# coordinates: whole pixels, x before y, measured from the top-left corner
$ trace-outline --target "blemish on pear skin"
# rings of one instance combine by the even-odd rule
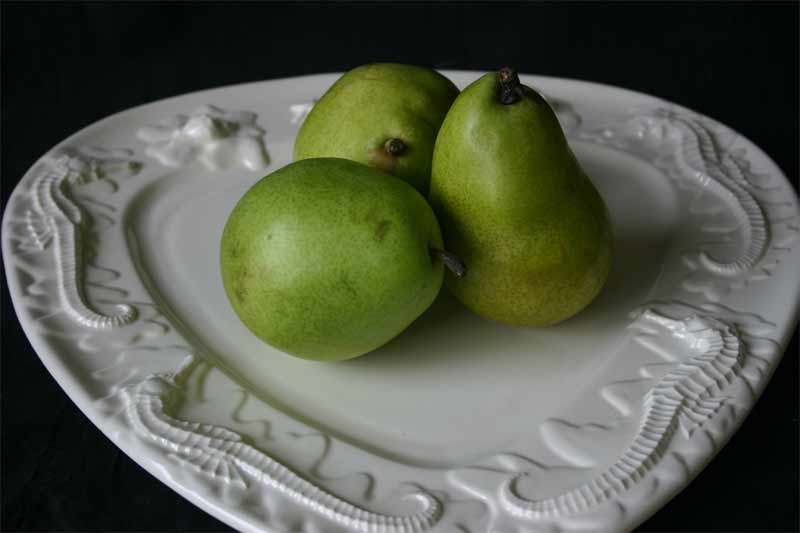
[[[246,288],[247,282],[250,275],[249,269],[245,266],[240,271],[233,281],[234,295],[239,304],[243,304],[247,297],[248,292]]]
[[[243,288],[242,287],[237,285],[235,289],[234,290],[234,295],[240,305],[243,304],[245,300],[247,295],[247,291]]]
[[[396,161],[394,157],[386,153],[382,146],[381,148],[376,149],[371,152],[371,156],[369,162],[370,165],[378,169],[386,172],[390,172],[394,169]]]
[[[351,220],[358,223],[364,222],[370,225],[374,223],[378,223],[382,215],[379,209],[370,206],[366,212],[358,211],[352,214]]]
[[[381,220],[378,224],[376,228],[375,235],[375,239],[380,242],[382,242],[389,230],[391,225],[391,220]]]
[[[347,274],[343,274],[340,278],[340,282],[342,287],[349,293],[354,296],[357,296],[357,291],[353,286]]]

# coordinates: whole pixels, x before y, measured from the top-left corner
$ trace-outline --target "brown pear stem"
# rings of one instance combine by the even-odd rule
[[[393,156],[399,156],[405,151],[406,147],[405,143],[401,139],[397,138],[391,138],[384,144],[384,148],[387,153]]]
[[[465,263],[454,254],[437,248],[430,248],[430,252],[432,257],[439,260],[459,279],[465,277],[467,270]]]
[[[510,105],[522,100],[522,93],[521,84],[517,72],[513,69],[509,67],[503,67],[497,74],[500,87],[499,101],[504,105]]]

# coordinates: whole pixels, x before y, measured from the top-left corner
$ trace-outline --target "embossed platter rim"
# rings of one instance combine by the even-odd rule
[[[616,213],[623,258],[653,252],[658,260],[642,269],[652,278],[630,278],[630,286],[613,284],[591,312],[552,334],[515,333],[472,321],[444,298],[411,333],[365,361],[322,371],[270,354],[271,370],[285,380],[300,375],[319,390],[338,393],[337,402],[352,408],[364,397],[347,393],[355,378],[395,375],[377,382],[393,412],[359,411],[358,421],[333,408],[314,420],[315,402],[272,381],[263,391],[253,384],[268,379],[244,359],[218,355],[228,350],[202,335],[218,326],[193,308],[203,306],[180,294],[199,293],[212,302],[217,317],[222,311],[205,252],[192,233],[213,232],[247,183],[288,160],[288,149],[303,112],[337,76],[321,75],[202,91],[135,108],[96,123],[64,141],[28,172],[11,198],[3,223],[3,251],[12,297],[27,335],[50,372],[91,420],[124,451],[179,493],[238,529],[297,530],[491,530],[629,528],[644,519],[697,473],[733,433],[767,382],[796,319],[799,279],[786,265],[797,264],[797,200],[777,167],[751,143],[710,119],[646,95],[585,82],[524,76],[553,100],[570,140]],[[413,381],[415,396],[431,401],[440,393],[425,377],[443,389],[454,384],[476,386],[475,375],[461,368],[454,382],[440,372],[455,361],[432,349],[437,356],[413,361],[428,374],[403,371],[401,355],[415,353],[414,338],[434,347],[442,340],[432,333],[441,324],[479,332],[462,340],[467,359],[481,374],[480,389],[503,396],[467,345],[486,338],[509,338],[528,347],[535,340],[543,362],[535,364],[507,347],[497,353],[499,363],[525,376],[559,376],[587,390],[559,401],[549,392],[554,412],[538,413],[530,404],[536,396],[513,395],[483,410],[473,397],[451,390],[424,416],[399,404],[397,392]],[[443,451],[443,444],[468,437],[469,421],[457,419],[463,410],[480,418],[501,411],[508,423]],[[545,355],[571,346],[589,377]],[[581,338],[602,347],[603,357],[581,358]],[[480,73],[446,72],[462,87]],[[649,225],[630,200],[636,199],[656,221]],[[592,337],[593,326],[620,334],[612,338]],[[173,282],[177,268],[189,261],[194,267]],[[379,421],[388,419],[399,434],[387,433]],[[522,387],[505,374],[505,390]],[[450,429],[436,433],[444,417]],[[531,421],[515,435],[519,420]],[[616,280],[635,274],[622,270]],[[441,316],[458,317],[448,325]]]

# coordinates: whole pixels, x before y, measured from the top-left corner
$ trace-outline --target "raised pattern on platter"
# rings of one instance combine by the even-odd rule
[[[762,208],[745,187],[750,186],[744,166],[740,159],[721,147],[717,138],[711,129],[698,120],[684,114],[664,109],[659,110],[636,118],[641,127],[635,134],[640,137],[656,132],[660,135],[667,131],[667,136],[678,135],[679,148],[675,152],[677,163],[686,175],[696,180],[700,186],[710,188],[719,196],[725,198],[738,210],[744,223],[742,229],[745,234],[746,244],[744,252],[733,261],[719,261],[705,252],[700,253],[700,261],[709,271],[722,275],[735,275],[753,268],[764,255],[769,244],[769,234],[767,222]]]
[[[577,513],[584,511],[622,493],[648,473],[662,458],[673,435],[680,426],[689,438],[694,429],[701,426],[718,411],[725,400],[717,395],[738,376],[745,353],[735,327],[709,316],[695,315],[682,320],[673,320],[652,310],[645,310],[641,319],[659,324],[684,343],[694,356],[680,363],[646,394],[644,400],[644,415],[636,437],[617,462],[606,471],[585,484],[560,495],[535,501],[520,497],[514,487],[522,473],[508,480],[502,486],[500,496],[501,500],[510,513],[521,518],[532,519]]]
[[[127,304],[117,304],[117,314],[104,314],[90,307],[82,290],[83,258],[82,239],[86,219],[82,210],[70,197],[70,188],[105,178],[107,173],[120,173],[133,174],[139,171],[139,164],[127,157],[130,153],[124,152],[122,157],[111,157],[107,159],[91,158],[76,151],[49,158],[34,182],[32,188],[32,210],[26,211],[26,224],[34,247],[43,251],[52,241],[56,263],[57,284],[61,303],[69,316],[81,325],[91,328],[105,330],[129,324],[137,318],[137,308]]]
[[[122,394],[128,420],[138,435],[162,448],[171,456],[213,479],[247,488],[247,478],[268,486],[284,496],[325,517],[355,531],[395,533],[410,533],[430,529],[437,521],[442,511],[440,503],[432,496],[424,492],[417,492],[407,496],[421,503],[422,510],[410,516],[393,516],[371,512],[353,505],[308,482],[283,465],[247,443],[242,436],[222,427],[179,420],[170,415],[170,409],[180,402],[182,375],[191,371],[197,360],[189,356],[182,368],[173,374],[155,374],[132,386],[123,389]]]
[[[689,183],[696,194],[686,197],[688,216],[698,224],[702,233],[714,235],[712,240],[703,244],[704,248],[711,246],[729,248],[737,232],[743,243],[737,255],[729,259],[720,259],[706,248],[683,256],[689,270],[682,284],[687,291],[702,294],[711,301],[718,301],[733,290],[744,288],[752,282],[767,279],[780,262],[780,257],[789,250],[788,245],[797,239],[800,221],[785,208],[791,205],[775,195],[776,185],[769,185],[771,175],[753,172],[744,148],[734,146],[737,136],[710,120],[676,108],[633,110],[630,116],[604,128],[577,132],[577,138],[627,151],[648,160],[678,182],[678,189],[685,189]],[[732,228],[716,219],[717,210],[710,201],[709,196],[722,200],[737,220]]]
[[[684,303],[651,301],[633,324],[638,333],[628,338],[617,365],[584,397],[598,400],[592,410],[560,412],[539,425],[531,423],[507,449],[494,449],[471,465],[433,472],[378,457],[303,420],[294,420],[213,365],[203,345],[151,291],[111,265],[95,265],[90,255],[82,267],[81,238],[93,247],[101,211],[122,213],[131,194],[99,195],[111,177],[139,171],[131,152],[73,151],[69,157],[36,167],[15,199],[6,233],[26,306],[39,331],[61,343],[59,357],[72,358],[87,369],[98,422],[120,446],[154,450],[148,458],[165,477],[254,529],[285,531],[492,531],[511,533],[533,530],[617,530],[629,526],[648,501],[666,499],[692,477],[754,402],[781,350],[773,339],[776,324],[712,303],[751,280],[766,279],[800,228],[796,215],[769,199],[770,191],[786,195],[775,176],[754,174],[743,148],[727,144],[714,122],[687,112],[650,108],[615,122],[598,134],[592,113],[580,117],[578,102],[551,100],[569,137],[619,148],[661,169],[676,183],[687,226],[699,229],[679,244],[692,246],[692,257],[670,256],[678,274],[646,298],[682,298]],[[254,114],[234,115],[208,105],[160,127],[139,130],[147,154],[170,168],[197,162],[212,170],[238,166],[253,170],[268,162]],[[695,236],[725,218],[728,245],[696,250]],[[128,284],[116,291],[136,306],[121,306],[115,315],[104,315],[87,304],[111,304],[108,279]],[[303,103],[283,109],[284,121],[299,125],[313,104]],[[89,328],[66,328],[62,311]],[[411,484],[412,509],[398,501]],[[56,275],[49,254],[38,253],[51,246],[55,249]],[[243,139],[250,147],[242,152],[234,145]],[[101,257],[122,258],[130,249]],[[732,259],[718,251],[739,250]],[[561,488],[544,493],[552,482]]]
[[[269,160],[263,141],[264,131],[255,124],[257,114],[246,111],[226,111],[211,105],[204,105],[192,111],[188,116],[180,114],[167,119],[157,126],[147,126],[138,130],[137,137],[147,144],[145,153],[167,167],[178,167],[187,165],[196,160],[212,171],[233,167],[240,165],[249,170],[262,170],[268,166]]]

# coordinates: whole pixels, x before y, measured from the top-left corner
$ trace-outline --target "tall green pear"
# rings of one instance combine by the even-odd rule
[[[444,263],[454,267],[458,276],[464,273],[458,262],[443,250],[439,225],[424,197],[402,180],[367,166],[344,159],[322,158],[294,162],[261,179],[244,194],[229,216],[223,231],[220,250],[221,275],[226,295],[239,318],[258,337],[278,349],[301,358],[326,361],[354,358],[375,349],[403,331],[433,302],[442,284]]]
[[[447,286],[465,306],[483,317],[511,325],[532,326],[551,325],[571,317],[587,306],[601,290],[608,276],[612,253],[612,235],[606,206],[569,147],[555,114],[545,99],[534,90],[521,84],[516,72],[503,68],[499,73],[486,74],[467,87],[453,104],[439,132],[434,152],[429,200],[441,224],[445,245],[469,266],[470,274],[463,279],[447,279]]]
[[[294,160],[322,157],[336,157],[350,159],[390,173],[408,182],[423,194],[427,194],[430,176],[433,149],[438,130],[449,108],[459,91],[449,79],[430,69],[418,66],[387,63],[379,63],[360,66],[348,72],[338,79],[314,106],[302,125],[295,142]]]

